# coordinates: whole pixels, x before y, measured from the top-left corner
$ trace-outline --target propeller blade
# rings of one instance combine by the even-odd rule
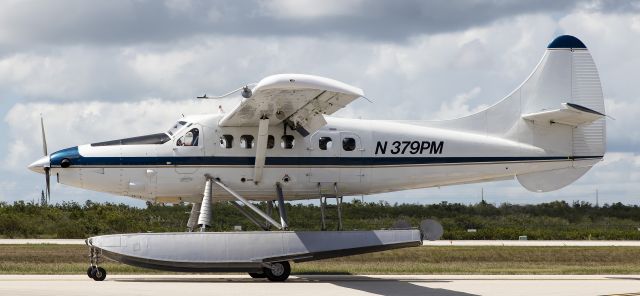
[[[45,167],[44,170],[45,174],[46,186],[46,194],[45,196],[48,204],[50,200],[50,169],[49,167]]]
[[[45,134],[45,130],[43,121],[43,117],[41,115],[41,123],[42,141],[44,157],[48,155],[47,146],[46,138]]]

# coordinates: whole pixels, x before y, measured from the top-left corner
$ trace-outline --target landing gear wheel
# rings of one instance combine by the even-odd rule
[[[93,266],[90,266],[87,270],[87,276],[90,278],[92,278],[91,272],[97,267]]]
[[[269,281],[276,282],[280,282],[284,281],[289,277],[291,270],[290,264],[287,260],[282,262],[276,262],[271,264],[271,268],[266,268],[268,267],[263,268],[264,273]]]
[[[101,267],[96,267],[98,268],[94,268],[91,272],[91,278],[95,280],[96,281],[102,281],[106,278],[107,274],[106,270],[105,269]]]
[[[266,274],[263,272],[251,272],[247,273],[252,277],[250,278],[266,278]]]

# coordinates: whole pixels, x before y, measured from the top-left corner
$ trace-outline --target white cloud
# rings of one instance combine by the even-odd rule
[[[193,9],[193,5],[192,1],[188,0],[164,0],[164,5],[172,12],[188,12],[192,10]]]
[[[134,102],[95,102],[49,103],[25,103],[17,104],[8,111],[4,119],[5,123],[9,126],[8,143],[9,152],[2,162],[3,171],[24,171],[27,165],[41,156],[40,113],[44,116],[48,147],[50,152],[76,145],[166,131],[182,114],[188,115],[193,114],[218,113],[218,104],[222,104],[225,110],[231,110],[237,104],[237,100],[231,99],[219,101],[188,100],[178,101],[167,101],[156,99],[148,99]]]
[[[17,183],[16,181],[0,181],[0,202],[5,201],[9,201],[14,196],[12,196],[15,192],[15,190]]]
[[[24,139],[16,138],[12,137],[8,144],[8,152],[6,155],[6,160],[4,164],[6,167],[6,169],[24,169],[26,164],[23,160],[31,158],[35,161],[36,160],[35,155],[30,152],[29,146],[25,143]],[[41,152],[39,156],[43,155]]]
[[[362,7],[364,0],[325,0],[321,1],[311,0],[271,0],[269,1],[261,1],[260,4],[263,9],[265,14],[281,18],[288,18],[302,21],[317,18],[341,16],[345,16],[357,14]]]
[[[625,153],[608,153],[606,159],[575,184],[557,192],[541,195],[527,193],[516,181],[387,194],[408,202],[428,195],[437,201],[444,199],[461,200],[477,194],[481,185],[504,201],[533,202],[562,198],[571,200],[590,194],[598,187],[603,197],[633,197],[638,190],[640,132],[633,127],[640,126],[640,105],[635,84],[631,82],[640,66],[640,57],[635,50],[639,45],[638,16],[631,14],[606,14],[578,11],[561,17],[539,14],[518,16],[449,33],[418,35],[399,43],[321,36],[294,37],[209,35],[196,35],[165,43],[142,42],[105,46],[75,44],[41,47],[0,54],[0,103],[5,140],[0,149],[7,156],[0,158],[3,196],[39,195],[41,177],[26,170],[25,166],[40,156],[39,114],[44,113],[50,150],[86,143],[149,133],[167,128],[181,113],[190,114],[217,110],[218,101],[199,102],[189,98],[206,93],[213,96],[274,73],[297,72],[328,76],[361,87],[374,104],[361,99],[340,112],[340,116],[386,119],[419,119],[450,118],[474,112],[498,101],[521,83],[535,66],[549,41],[557,34],[574,34],[587,43],[599,68],[605,92],[607,112],[617,119],[608,123],[609,147]],[[326,17],[347,12],[335,10],[334,2],[322,2],[323,8],[314,13]],[[190,10],[186,1],[168,1],[163,4],[179,14]],[[76,199],[82,199],[85,191],[55,188]],[[296,8],[297,2],[274,2],[268,5]],[[221,101],[229,111],[235,101]],[[0,42],[9,28],[0,29]]]
[[[435,117],[440,120],[457,118],[472,114],[485,109],[489,106],[487,105],[481,105],[471,108],[468,103],[470,99],[477,97],[481,92],[481,87],[475,87],[467,92],[461,93],[455,96],[452,100],[448,100],[441,103],[440,108],[436,114]]]

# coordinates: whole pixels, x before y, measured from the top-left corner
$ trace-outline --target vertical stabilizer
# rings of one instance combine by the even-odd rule
[[[555,171],[547,174],[543,172],[529,173],[531,172],[516,173],[518,179],[523,186],[532,191],[549,191],[564,187],[583,175],[591,166],[603,157],[606,149],[606,125],[603,95],[597,68],[585,44],[574,36],[564,35],[556,38],[548,46],[541,60],[531,74],[519,87],[497,103],[483,111],[461,118],[436,122],[421,122],[417,124],[467,132],[502,138],[537,147],[544,151],[544,156],[564,158],[574,160],[568,164],[570,171]],[[521,156],[530,156],[527,151],[522,151]]]

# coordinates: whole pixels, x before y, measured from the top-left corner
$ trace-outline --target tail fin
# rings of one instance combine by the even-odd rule
[[[520,183],[529,190],[538,192],[555,190],[570,184],[581,176],[592,166],[603,157],[606,147],[604,100],[598,72],[594,62],[586,46],[577,38],[567,35],[558,37],[549,44],[540,62],[528,78],[515,90],[501,101],[485,110],[469,116],[457,119],[444,121],[429,125],[466,131],[504,138],[542,148],[547,156],[560,156],[575,160],[567,167],[556,168],[552,171],[524,172],[516,174]]]
[[[520,92],[522,103],[521,115],[523,119],[521,133],[529,143],[545,149],[550,154],[565,155],[574,159],[573,166],[555,170],[521,174],[517,175],[518,182],[530,191],[544,192],[559,189],[573,182],[583,175],[599,160],[603,157],[606,150],[606,124],[603,94],[597,68],[586,46],[578,39],[572,36],[564,35],[551,42],[539,66],[522,86]]]
[[[598,72],[594,62],[584,43],[572,36],[564,35],[557,38],[550,43],[539,65],[529,78],[520,88],[520,94],[522,101],[521,116],[525,119],[529,116],[529,122],[525,122],[526,127],[524,132],[532,135],[531,144],[547,149],[552,152],[575,157],[603,157],[606,147],[604,109],[604,100]],[[552,112],[563,109],[572,111],[573,116],[569,116],[569,122],[558,120],[562,111],[558,112],[548,120],[537,121],[530,116],[544,112]],[[567,135],[565,130],[564,147],[555,145],[555,140],[545,133],[553,133],[561,128],[556,125],[567,125],[571,133]]]

